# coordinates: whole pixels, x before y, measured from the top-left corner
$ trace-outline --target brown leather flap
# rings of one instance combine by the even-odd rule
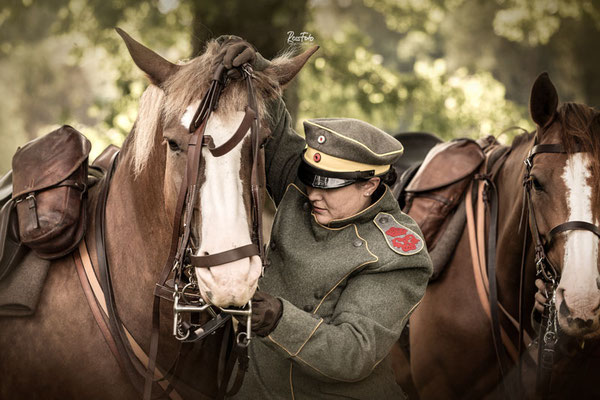
[[[110,165],[110,162],[114,153],[118,152],[120,149],[118,146],[111,144],[106,147],[98,157],[93,161],[92,165],[99,167],[106,173]]]
[[[485,158],[485,156],[481,148],[475,141],[468,139],[459,139],[448,142],[439,144],[433,147],[426,157],[421,166],[414,177],[405,189],[408,192],[423,192],[443,187],[458,181],[472,174],[481,164]]]
[[[91,148],[91,144],[87,138],[70,126],[66,125],[44,136],[34,140],[19,148],[12,159],[13,179],[13,199],[30,192],[38,191],[56,185],[71,175],[87,158]]]

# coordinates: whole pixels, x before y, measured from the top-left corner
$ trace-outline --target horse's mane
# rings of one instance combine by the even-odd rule
[[[213,62],[219,51],[219,44],[213,39],[207,43],[205,51],[199,56],[182,64],[180,69],[159,87],[151,83],[142,96],[140,103],[139,112],[134,127],[125,144],[131,146],[133,169],[136,176],[144,169],[157,140],[157,130],[174,119],[180,119],[189,105],[201,100],[210,83],[215,66]],[[266,102],[270,99],[281,95],[281,88],[272,71],[291,57],[291,53],[286,53],[271,61],[270,67],[264,71],[255,71],[253,82],[256,95],[259,118],[263,119],[271,117],[266,113]],[[239,80],[230,80],[220,97],[218,109],[214,113],[229,113],[236,110],[243,110],[247,103],[246,82]]]
[[[512,142],[511,146],[513,149],[531,141],[533,136],[535,135],[535,131],[533,132],[525,132],[515,137],[514,138]]]

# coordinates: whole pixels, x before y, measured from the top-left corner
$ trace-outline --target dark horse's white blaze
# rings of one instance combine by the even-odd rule
[[[566,232],[566,242],[564,251],[563,270],[557,293],[557,309],[568,307],[569,316],[559,313],[559,322],[562,329],[569,335],[588,338],[600,335],[599,309],[600,305],[600,275],[598,269],[598,238],[594,233],[584,230],[574,230]],[[566,196],[569,216],[566,221],[583,221],[596,225],[600,222],[592,216],[592,196],[590,160],[588,153],[574,153],[568,158],[562,177],[567,189]]]
[[[248,216],[243,200],[243,183],[240,176],[243,140],[228,153],[219,157],[214,157],[207,148],[203,148],[204,172],[205,180],[199,191],[199,204],[201,204],[201,221],[197,221],[202,240],[196,254],[201,255],[214,254],[251,244]],[[215,305],[224,306],[230,305],[243,306],[250,300],[256,288],[262,269],[261,260],[257,255],[221,265],[208,268],[195,268],[201,295]],[[206,127],[206,133],[213,137],[216,147],[224,143],[235,133],[245,114],[241,111],[233,111],[226,115],[215,113],[211,114]],[[181,121],[184,127],[188,128],[198,104],[189,106]]]

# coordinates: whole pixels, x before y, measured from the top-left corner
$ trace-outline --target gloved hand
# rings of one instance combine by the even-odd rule
[[[252,308],[251,323],[252,332],[257,335],[263,337],[269,335],[276,327],[281,317],[283,310],[282,302],[278,299],[265,292],[257,291],[252,298]],[[244,325],[246,321],[245,318],[239,320],[240,324]]]
[[[252,45],[240,37],[232,35],[223,35],[218,38],[217,41],[221,46],[218,54],[215,58],[214,62],[215,68],[218,64],[222,63],[227,70],[230,70],[229,75],[234,78],[239,78],[240,75],[236,68],[246,63],[252,65],[253,69],[259,71],[263,70],[270,64],[255,49]]]

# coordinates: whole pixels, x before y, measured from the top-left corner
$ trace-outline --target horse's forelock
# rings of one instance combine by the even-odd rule
[[[207,44],[204,52],[199,56],[181,64],[181,68],[159,87],[151,84],[143,95],[141,100],[139,113],[133,135],[133,168],[136,176],[144,169],[154,146],[158,145],[156,139],[157,135],[156,130],[174,120],[179,121],[190,105],[200,101],[209,86],[215,66],[213,62],[219,51],[219,44],[214,40],[210,40]],[[259,118],[269,121],[271,116],[267,114],[266,102],[282,94],[281,89],[276,76],[265,71],[255,71],[253,80],[257,103]],[[243,110],[248,102],[246,84],[243,80],[235,80],[228,83],[221,96],[217,113],[222,114]],[[287,62],[292,55],[291,49],[272,60],[270,72]]]
[[[161,122],[162,109],[164,100],[164,92],[157,86],[150,84],[141,97],[138,115],[133,132],[132,157],[134,176],[138,176],[145,167],[156,141],[157,132]]]

